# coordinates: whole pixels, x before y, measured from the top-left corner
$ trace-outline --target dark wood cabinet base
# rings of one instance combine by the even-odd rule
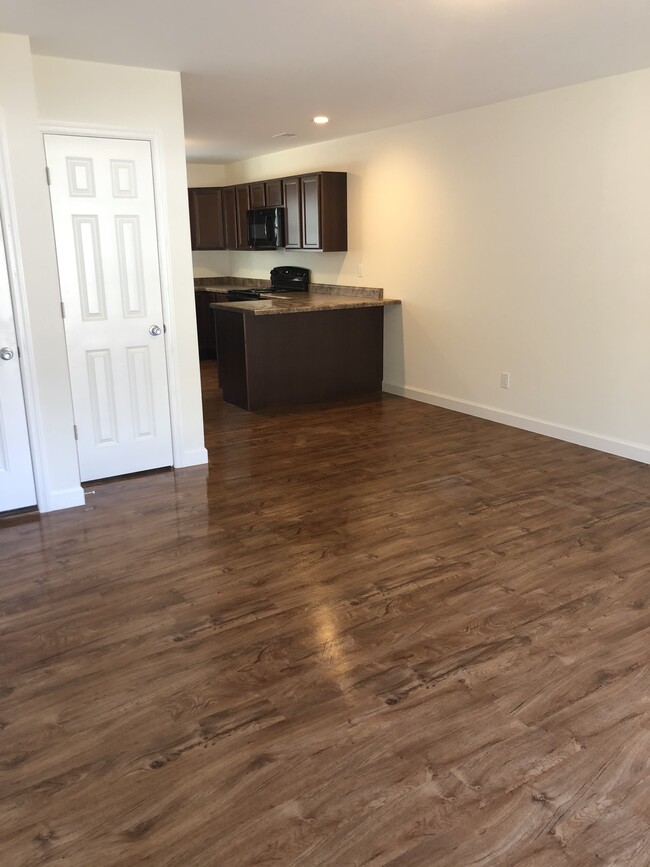
[[[383,371],[383,307],[372,307],[277,315],[258,316],[222,309],[215,310],[220,382],[225,400],[249,410],[278,406],[342,398],[381,390]]]
[[[200,360],[212,359],[216,359],[217,355],[213,312],[210,305],[214,300],[214,296],[212,293],[203,291],[195,291],[195,304],[199,353]]]

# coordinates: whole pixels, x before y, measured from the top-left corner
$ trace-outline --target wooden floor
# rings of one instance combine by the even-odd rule
[[[650,865],[650,467],[388,395],[345,404],[252,414],[222,403],[208,365],[205,369],[210,466],[97,484],[84,510],[0,519],[0,864],[4,867],[47,864],[86,867],[159,865],[419,865],[525,867]]]

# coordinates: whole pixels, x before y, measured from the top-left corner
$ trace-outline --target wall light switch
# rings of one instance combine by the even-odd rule
[[[510,374],[506,372],[501,372],[501,388],[505,389],[509,389],[510,385]]]
[[[361,278],[364,276],[363,269],[363,264],[360,264],[358,265],[357,276]]]

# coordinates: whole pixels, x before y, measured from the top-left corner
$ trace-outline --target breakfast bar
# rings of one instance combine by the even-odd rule
[[[353,296],[312,292],[301,292],[294,295],[265,297],[247,301],[218,301],[211,304],[215,317],[219,364],[219,377],[224,400],[248,410],[343,398],[381,390],[383,371],[383,308],[400,302],[380,297]]]

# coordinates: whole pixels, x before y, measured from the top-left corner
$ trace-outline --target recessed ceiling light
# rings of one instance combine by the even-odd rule
[[[329,118],[326,116],[316,116],[313,118],[313,122],[317,124],[325,124],[329,122]]]

